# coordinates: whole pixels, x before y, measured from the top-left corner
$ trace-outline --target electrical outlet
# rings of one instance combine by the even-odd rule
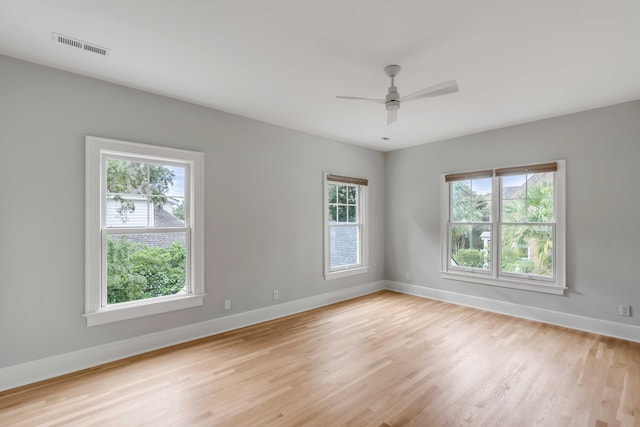
[[[279,292],[278,290],[274,290],[273,293],[273,298],[274,300],[278,300],[279,298]]]
[[[230,299],[226,299],[224,303],[224,308],[225,310],[229,310],[230,308]]]
[[[631,317],[631,306],[629,305],[620,304],[619,307],[619,312],[620,316]]]
[[[405,275],[405,280],[410,281],[411,279],[411,274],[410,272],[406,272]]]

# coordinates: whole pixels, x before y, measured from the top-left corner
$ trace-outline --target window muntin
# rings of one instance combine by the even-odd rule
[[[368,182],[362,179],[325,174],[325,278],[328,279],[362,272],[366,271],[366,243],[364,216],[364,195]]]
[[[199,231],[203,225],[202,153],[126,142],[87,136],[86,149],[86,197],[87,201],[86,214],[86,303],[85,316],[89,326],[201,305],[204,297],[203,278],[203,238]]]
[[[446,222],[443,235],[443,273],[444,277],[489,284],[555,293],[562,293],[548,290],[549,286],[564,288],[564,160],[554,163],[445,175]],[[488,203],[491,207],[482,206],[482,202]],[[483,180],[482,185],[477,180]]]
[[[491,178],[482,178],[478,179],[471,179],[451,181],[452,191],[451,202],[452,200],[451,219],[452,222],[491,222],[491,199],[492,187]]]

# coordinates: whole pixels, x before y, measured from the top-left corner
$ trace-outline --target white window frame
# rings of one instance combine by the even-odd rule
[[[85,141],[85,317],[88,326],[93,326],[152,315],[202,305],[204,301],[204,241],[203,231],[204,217],[204,153],[136,143],[92,136],[86,136]],[[143,162],[161,162],[166,164],[183,166],[189,171],[185,176],[185,200],[191,200],[185,205],[186,228],[167,228],[166,232],[177,231],[187,231],[187,285],[184,291],[173,295],[106,305],[106,236],[114,231],[106,228],[105,211],[105,157],[133,159]],[[131,233],[130,227],[117,228],[117,234]]]
[[[451,202],[450,183],[444,181],[445,174],[442,175],[441,208],[441,274],[443,278],[494,286],[533,291],[558,295],[563,295],[566,288],[566,187],[565,183],[566,169],[565,160],[556,160],[557,169],[554,178],[554,195],[555,223],[548,223],[555,228],[553,247],[553,278],[546,278],[539,276],[504,272],[500,273],[499,262],[500,258],[501,238],[500,232],[502,223],[500,178],[494,175],[492,179],[492,211],[490,224],[492,236],[499,236],[491,240],[492,250],[491,270],[486,270],[451,266],[450,259],[451,252],[449,231]]]
[[[324,213],[323,217],[324,223],[324,276],[325,280],[330,280],[365,273],[369,271],[368,258],[368,242],[367,201],[367,185],[347,184],[343,182],[333,181],[329,180],[330,173],[325,172],[323,178],[324,185],[323,200]],[[347,224],[351,226],[356,225],[359,227],[359,240],[358,244],[360,262],[356,264],[331,268],[330,263],[330,230],[331,226],[329,223],[329,184],[344,185],[355,185],[357,188],[357,208],[358,224]]]

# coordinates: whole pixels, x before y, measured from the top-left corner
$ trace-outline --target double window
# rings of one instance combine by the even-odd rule
[[[361,273],[367,271],[367,230],[365,222],[366,198],[366,191],[369,180],[329,174],[325,174],[325,189],[324,193],[325,203],[325,279],[331,279]]]
[[[564,244],[564,160],[550,163],[450,174],[444,174],[443,225],[443,277],[494,285],[552,293],[562,294],[565,288]]]
[[[86,316],[89,326],[158,313],[202,304],[203,294],[201,225],[202,221],[202,198],[201,194],[202,164],[201,153],[124,142],[93,137],[86,137],[86,204],[86,252]]]

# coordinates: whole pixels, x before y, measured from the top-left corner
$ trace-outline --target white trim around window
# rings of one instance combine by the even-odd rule
[[[323,181],[324,235],[324,274],[325,280],[335,279],[365,273],[369,271],[368,258],[368,232],[367,209],[367,193],[368,181],[364,179],[335,175],[324,173]],[[335,252],[337,250],[334,242],[332,251],[332,235],[353,235],[346,254],[341,256]],[[336,200],[330,200],[330,187],[335,189],[340,187],[349,191],[350,195],[350,200],[344,202]],[[345,212],[345,218],[338,217],[338,210]]]
[[[443,174],[441,197],[441,274],[443,278],[486,285],[504,287],[559,295],[563,295],[566,289],[566,193],[565,186],[566,165],[563,159],[556,162],[531,166],[495,169],[448,174]],[[536,168],[544,169],[550,166],[558,168],[553,173],[553,221],[540,223],[523,221],[523,223],[503,222],[503,200],[502,175],[517,174],[516,170],[530,170],[531,174],[536,173]],[[552,270],[545,276],[509,271],[502,266],[502,226],[548,227],[552,236]],[[480,184],[479,180],[490,180],[490,217],[479,217],[453,220],[454,198],[451,189],[455,180],[466,180]],[[469,267],[454,265],[452,258],[452,227],[466,225],[472,229],[486,230],[485,243],[485,264]]]
[[[85,143],[85,316],[88,327],[203,305],[204,300],[204,239],[203,235],[204,215],[204,153],[142,144],[91,136],[86,136]],[[107,281],[106,277],[107,241],[110,236],[138,234],[142,236],[152,234],[182,234],[186,252],[185,269],[186,284],[183,289],[175,294],[107,304]],[[185,171],[184,175],[183,226],[166,226],[160,229],[152,226],[125,224],[121,227],[107,226],[106,159],[129,160],[137,162],[146,162],[179,167]],[[129,197],[132,201],[141,197]]]

